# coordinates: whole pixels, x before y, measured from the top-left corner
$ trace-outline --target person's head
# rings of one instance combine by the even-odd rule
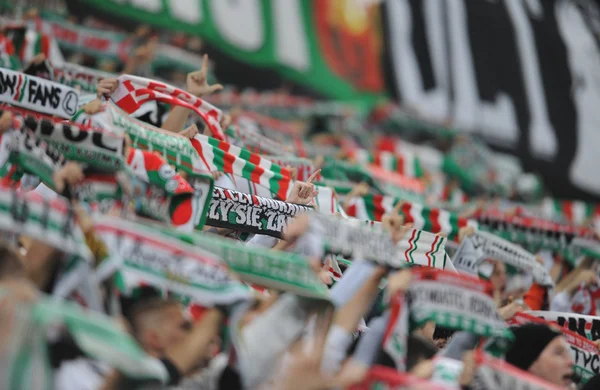
[[[574,363],[569,351],[569,346],[561,332],[550,327],[544,324],[527,324],[518,327],[510,328],[515,337],[513,344],[506,355],[505,360],[509,363],[549,382],[561,386],[569,386],[572,381]]]
[[[190,330],[192,325],[190,321],[186,319],[180,305],[177,301],[157,297],[153,297],[134,304],[130,311],[129,318],[134,336],[145,350],[150,354],[156,357],[162,356],[167,348],[183,341]]]

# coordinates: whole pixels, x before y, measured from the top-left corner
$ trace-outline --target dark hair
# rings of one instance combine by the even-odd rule
[[[142,316],[170,307],[174,305],[180,305],[177,301],[172,299],[159,297],[154,297],[152,298],[144,299],[137,302],[132,305],[126,317],[132,328],[133,335],[137,337],[140,330],[140,323]]]
[[[437,347],[431,342],[425,338],[421,336],[417,335],[412,335],[408,337],[407,350],[407,355],[406,370],[409,371],[413,369],[417,364],[424,360],[432,359],[438,351]]]
[[[23,265],[19,259],[18,254],[15,249],[4,241],[0,240],[0,280],[7,279],[14,277],[23,275],[24,271]]]

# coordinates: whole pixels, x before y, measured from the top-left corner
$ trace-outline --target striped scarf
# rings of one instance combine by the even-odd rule
[[[280,238],[288,222],[300,213],[311,211],[310,207],[257,196],[218,187],[215,186],[206,219],[207,225],[220,227],[276,237]]]
[[[445,251],[444,252],[446,238],[431,233],[416,229],[412,229],[401,241],[395,244],[391,241],[388,232],[384,231],[382,227],[378,225],[374,227],[368,226],[362,221],[344,219],[317,213],[311,213],[311,230],[322,242],[323,248],[336,253],[342,254],[347,258],[351,256],[368,260],[384,265],[399,268],[412,264],[444,269],[446,260]]]
[[[44,118],[38,115],[30,115],[24,118],[24,126],[35,134],[38,138],[46,140],[60,151],[66,159],[74,161],[84,162],[87,166],[110,171],[120,170],[124,165],[123,149],[125,141],[123,136],[111,132],[66,122],[61,122],[48,118]]]
[[[538,318],[542,318],[551,323],[556,324],[561,327],[565,327],[579,335],[593,341],[600,340],[600,317],[580,314],[571,312],[539,311],[528,311],[529,314]]]
[[[405,219],[405,223],[413,223],[415,228],[434,233],[440,233],[445,235],[450,239],[455,241],[458,237],[459,229],[466,226],[471,226],[478,227],[475,221],[459,217],[455,214],[441,209],[429,207],[416,203],[404,202],[401,209],[401,213]],[[349,208],[346,211],[348,216],[366,220],[381,221],[384,215],[391,212],[396,204],[400,200],[392,197],[380,195],[369,195],[362,197],[355,197],[351,199]]]
[[[0,76],[2,87],[0,90],[0,102],[3,102],[33,111],[55,116],[66,119],[69,119],[77,112],[79,96],[78,92],[74,89],[61,84],[37,77],[27,75],[21,72],[12,71],[4,68],[0,68]]]
[[[408,152],[402,154],[398,154],[386,151],[378,151],[371,153],[364,149],[357,149],[351,153],[351,157],[357,162],[362,164],[369,163],[382,168],[388,171],[395,172],[408,177],[421,178],[424,173],[419,159],[414,153]]]
[[[542,210],[545,217],[553,219],[559,218],[573,224],[582,225],[589,222],[590,218],[600,218],[600,204],[586,202],[573,200],[560,200],[547,197],[542,202]]]
[[[260,156],[247,150],[216,139],[198,134],[191,141],[193,146],[209,171],[213,172],[218,171],[227,173],[242,177],[262,186],[268,189],[281,199],[287,199],[288,190],[291,190],[291,175],[289,171],[273,163],[266,158]]]
[[[164,192],[170,199],[162,199],[158,193],[157,204],[165,207],[164,213],[169,217],[171,223],[180,230],[189,231],[202,228],[206,217],[213,184],[212,177],[201,175],[190,176],[187,181],[179,174],[157,153],[131,148],[127,161],[128,166],[136,177],[145,182],[157,187]],[[152,207],[145,207],[154,216],[161,216],[155,214],[157,210]],[[148,201],[142,197],[143,205],[152,206],[144,202]]]
[[[512,334],[505,323],[497,312],[495,303],[492,297],[492,284],[474,277],[425,268],[420,268],[412,271],[413,275],[407,298],[410,303],[410,314],[413,327],[420,327],[429,321],[434,321],[438,326],[467,331],[483,337],[498,337],[512,339]]]
[[[296,169],[296,180],[302,181],[306,181],[314,172],[315,174],[316,169],[312,161],[308,159],[292,156],[266,156],[265,158],[282,167],[291,168]],[[316,180],[319,180],[321,175],[318,175]]]
[[[490,211],[479,211],[472,217],[477,220],[480,228],[498,235],[517,243],[524,245],[532,245],[550,249],[566,248],[574,237],[589,238],[594,238],[595,234],[594,230],[586,227],[557,223],[546,219],[513,215]]]
[[[202,305],[208,307],[218,304],[230,304],[248,298],[248,289],[231,277],[225,264],[215,256],[174,238],[177,233],[166,234],[162,231],[171,229],[157,230],[147,225],[112,217],[96,215],[94,219],[94,228],[105,243],[111,255],[110,259],[102,263],[97,273],[103,279],[118,271],[116,278],[116,285],[119,290],[129,295],[134,288],[144,284],[154,286],[160,291],[168,291],[185,296]]]
[[[118,78],[117,74],[110,73],[91,68],[86,67],[76,64],[66,62],[62,64],[53,66],[53,80],[71,87],[80,87],[81,91],[87,92],[95,94],[97,85],[102,79],[111,78]]]
[[[154,100],[191,109],[199,115],[210,129],[213,136],[221,141],[225,139],[220,123],[222,116],[222,112],[217,108],[197,97],[187,92],[167,84],[144,78],[128,75],[122,75],[118,77],[119,83],[117,88],[111,95],[111,99],[122,109],[129,114],[133,113],[137,110],[146,102]]]
[[[234,273],[238,274],[244,282],[278,290],[290,292],[303,297],[324,300],[329,300],[329,293],[326,286],[319,280],[306,259],[298,254],[268,250],[262,248],[246,246],[240,243],[218,236],[196,233],[192,235],[180,236],[185,240],[191,243],[196,247],[206,250],[223,259]]]

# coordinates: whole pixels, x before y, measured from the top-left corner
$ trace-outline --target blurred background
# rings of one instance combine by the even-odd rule
[[[309,133],[340,131],[362,138],[365,132],[401,136],[406,141],[432,145],[446,153],[452,139],[466,135],[480,146],[478,161],[488,164],[492,156],[487,150],[501,152],[484,177],[501,184],[506,176],[511,182],[508,198],[521,188],[524,194],[574,199],[594,203],[600,200],[600,109],[600,7],[596,0],[232,0],[5,0],[0,3],[5,28],[19,21],[34,24],[40,35],[49,37],[46,50],[52,62],[66,61],[116,74],[127,68],[131,73],[183,85],[187,73],[200,67],[205,52],[211,57],[211,82],[220,82],[227,88],[212,101],[222,107],[251,106],[255,112],[269,115],[270,125],[293,129],[297,120],[310,121]],[[355,119],[340,126],[339,117],[350,113]],[[514,179],[514,171],[529,173],[525,178]],[[297,114],[311,104],[310,116]]]

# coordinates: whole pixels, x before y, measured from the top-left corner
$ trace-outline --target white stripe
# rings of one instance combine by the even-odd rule
[[[385,211],[385,215],[386,214],[390,213],[393,209],[394,205],[394,202],[395,198],[390,196],[384,196],[382,202],[382,206]]]
[[[411,151],[407,151],[403,154],[404,164],[404,174],[411,177],[415,177],[416,176],[415,167],[415,156],[413,152]]]
[[[586,206],[584,202],[578,201],[573,201],[572,211],[573,215],[573,222],[577,224],[581,224],[585,221],[586,217]]]
[[[410,214],[414,220],[414,224],[413,228],[420,229],[422,229],[425,223],[425,221],[422,216],[422,212],[423,206],[420,204],[416,203],[412,203],[411,205]]]
[[[440,210],[439,217],[439,223],[441,227],[441,233],[443,233],[447,236],[449,235],[452,229],[452,227],[450,223],[450,214],[448,211],[444,210]]]
[[[392,153],[388,152],[381,152],[380,154],[381,166],[385,169],[389,171],[395,171],[394,162],[394,157],[395,157]]]
[[[23,62],[25,64],[29,63],[34,57],[38,53],[35,53],[35,42],[38,35],[36,31],[31,29],[28,29],[25,35],[24,40],[24,44],[25,46]]]

